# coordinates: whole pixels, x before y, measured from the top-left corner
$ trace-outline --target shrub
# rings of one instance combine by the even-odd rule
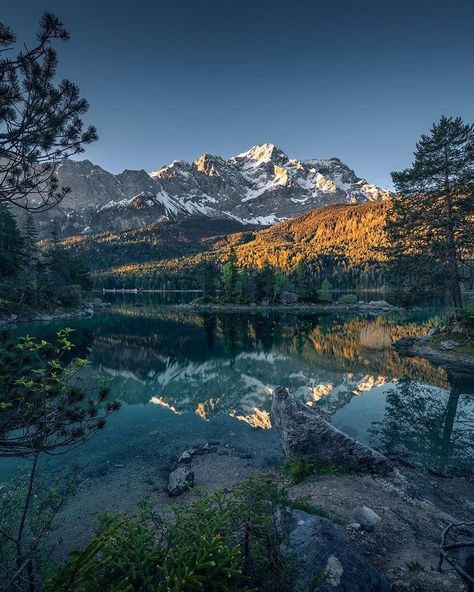
[[[315,475],[322,476],[330,476],[348,474],[355,472],[345,465],[337,465],[324,462],[312,463],[303,458],[295,458],[285,464],[281,471],[290,478],[291,483],[294,485],[304,482],[310,477]]]
[[[462,312],[461,319],[461,324],[465,327],[469,329],[474,329],[474,307],[467,307],[469,308],[465,308]]]
[[[313,465],[304,459],[298,458],[299,459],[294,459],[286,463],[282,469],[282,472],[288,477],[289,477],[292,484],[298,484],[303,482],[307,479],[314,474],[314,465]]]
[[[357,296],[354,294],[344,294],[338,299],[338,303],[341,304],[348,305],[355,304],[359,301],[358,300]]]
[[[295,564],[291,557],[283,556],[281,549],[286,538],[277,524],[276,510],[287,505],[286,493],[277,488],[271,480],[259,476],[245,481],[230,496],[220,492],[200,496],[190,504],[176,508],[171,519],[165,520],[154,514],[149,506],[144,506],[136,516],[118,516],[109,514],[103,518],[92,541],[83,549],[72,554],[67,562],[46,584],[44,592],[77,592],[137,590],[144,592],[244,591],[257,590],[278,592],[291,589]]]
[[[73,284],[64,286],[60,291],[58,295],[59,299],[64,306],[75,306],[79,305],[82,299],[82,290],[79,284]]]

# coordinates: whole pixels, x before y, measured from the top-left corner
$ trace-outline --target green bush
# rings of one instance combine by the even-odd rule
[[[303,482],[315,473],[313,465],[304,459],[293,459],[285,464],[281,471],[290,479],[292,484],[298,484]]]
[[[245,481],[230,496],[219,492],[209,495],[202,495],[190,504],[176,508],[171,519],[165,520],[154,514],[147,505],[136,516],[122,516],[108,515],[103,518],[92,541],[82,550],[72,553],[68,561],[46,584],[44,592],[93,592],[104,589],[113,592],[138,590],[145,592],[249,591],[255,589],[274,592],[290,590],[295,564],[291,557],[283,556],[281,550],[285,538],[276,522],[276,510],[287,505],[286,493],[277,488],[271,480],[260,476]]]
[[[304,482],[310,477],[315,475],[322,476],[331,476],[349,474],[353,473],[355,471],[344,465],[337,465],[324,462],[312,463],[304,458],[294,458],[288,462],[283,466],[282,471],[290,480],[291,484],[295,485]]]
[[[79,305],[82,299],[82,290],[80,285],[76,284],[68,285],[62,287],[58,295],[59,299],[64,306],[71,306],[71,307]]]
[[[474,307],[468,307],[463,310],[461,317],[461,324],[465,327],[469,329],[474,329]]]
[[[358,302],[358,297],[354,294],[344,294],[338,299],[338,303],[346,305],[355,304]]]

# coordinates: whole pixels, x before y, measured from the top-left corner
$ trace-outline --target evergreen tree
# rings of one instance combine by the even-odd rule
[[[216,285],[218,277],[218,271],[216,263],[214,259],[209,257],[204,257],[199,263],[197,267],[197,271],[199,278],[201,288],[203,292],[204,296],[214,293],[216,289]]]
[[[289,282],[287,277],[280,270],[276,270],[274,273],[273,283],[274,299],[282,294],[286,290],[287,290],[289,286]]]
[[[79,88],[67,79],[55,84],[58,59],[52,44],[57,40],[67,40],[70,36],[57,17],[49,13],[44,13],[41,19],[36,44],[32,49],[23,49],[15,56],[11,56],[17,41],[14,32],[7,26],[0,22],[0,46],[3,57],[0,61],[0,203],[10,203],[31,211],[44,211],[56,205],[69,192],[68,188],[60,187],[57,178],[57,165],[64,158],[83,151],[83,146],[97,139],[95,127],[85,129],[81,117],[88,111],[88,104],[79,94]]]
[[[330,300],[331,302],[331,292],[332,286],[330,282],[326,277],[321,284],[321,288],[319,291],[319,296],[320,300],[329,302]]]
[[[403,281],[406,290],[448,287],[457,316],[462,309],[460,265],[464,258],[473,261],[474,227],[473,221],[474,211],[474,125],[464,123],[460,118],[442,117],[438,123],[433,125],[428,135],[423,135],[417,144],[412,167],[392,174],[393,181],[399,195],[394,201],[392,212],[387,222],[388,254],[392,272],[397,282]]]
[[[23,236],[24,248],[26,271],[29,273],[33,273],[36,275],[39,259],[37,244],[38,238],[38,233],[35,221],[31,212],[27,212],[26,216],[23,223]]]
[[[234,248],[231,248],[228,258],[222,269],[222,279],[223,293],[226,300],[232,302],[235,297],[238,277],[237,260],[237,256]]]
[[[17,226],[15,219],[11,213],[7,208],[0,206],[0,279],[7,277],[16,275],[23,264],[24,244],[21,234]]]

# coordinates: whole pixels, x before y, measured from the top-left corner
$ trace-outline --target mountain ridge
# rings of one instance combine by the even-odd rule
[[[390,198],[391,194],[360,177],[338,158],[299,160],[291,158],[272,143],[255,145],[247,151],[226,159],[205,152],[192,162],[176,160],[153,171],[126,169],[116,176],[88,160],[78,161],[66,160],[57,167],[60,185],[70,187],[71,191],[57,208],[37,217],[41,237],[47,237],[53,228],[56,235],[65,236],[109,231],[118,232],[140,227],[165,219],[177,219],[198,215],[214,218],[226,218],[253,225],[268,226],[303,214],[313,209],[337,203],[359,203]]]

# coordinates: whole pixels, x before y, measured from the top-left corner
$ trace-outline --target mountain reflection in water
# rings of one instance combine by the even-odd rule
[[[94,374],[98,371],[110,378],[111,395],[129,405],[144,404],[157,405],[176,415],[194,414],[203,421],[209,422],[216,416],[226,415],[256,428],[269,429],[271,425],[269,410],[272,390],[278,384],[288,387],[308,405],[320,408],[332,415],[334,424],[348,433],[389,453],[407,457],[413,462],[444,471],[449,467],[472,471],[474,456],[474,398],[472,386],[459,384],[442,369],[436,368],[423,359],[402,357],[392,348],[392,343],[401,337],[424,334],[430,325],[440,319],[436,312],[427,310],[414,313],[394,313],[387,317],[366,317],[341,315],[235,314],[210,314],[184,313],[144,307],[123,306],[118,309],[84,320],[67,323],[76,329],[75,340],[79,350],[90,357]],[[28,332],[40,334],[60,328],[56,325],[29,328]]]

